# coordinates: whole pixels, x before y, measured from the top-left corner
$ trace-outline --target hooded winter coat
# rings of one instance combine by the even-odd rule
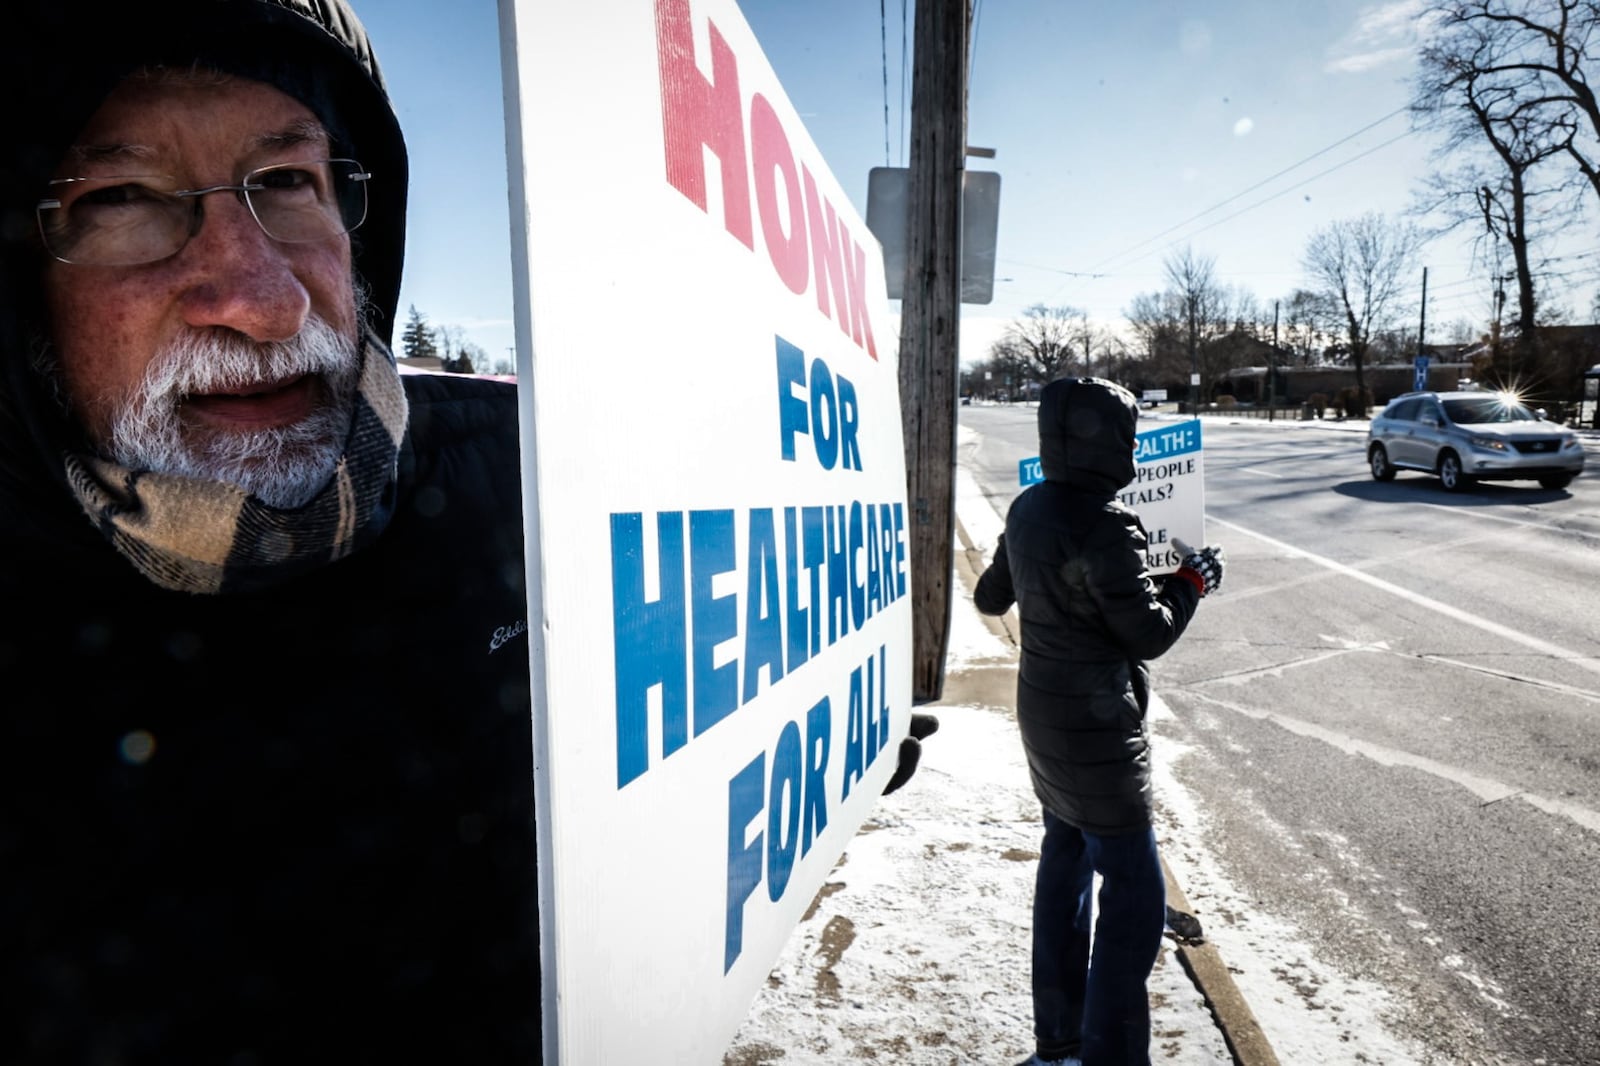
[[[406,149],[365,31],[341,0],[18,0],[0,37],[0,88],[8,113],[0,166],[0,1063],[537,1063],[540,1001],[526,601],[515,386],[454,376],[399,376],[410,412],[388,486],[346,555],[209,595],[163,588],[135,568],[72,494],[62,459],[82,438],[28,358],[41,329],[40,252],[32,209],[67,146],[110,89],[131,69],[153,63],[201,63],[272,84],[306,103],[372,175],[367,220],[351,237],[354,269],[370,295],[368,358],[389,358],[406,222]]]
[[[1016,711],[1035,792],[1045,808],[1082,831],[1108,835],[1139,830],[1151,825],[1150,743],[1146,719],[1149,685],[1146,660],[1160,656],[1180,638],[1196,609],[1200,591],[1186,577],[1154,578],[1146,568],[1147,534],[1137,514],[1118,500],[1117,493],[1134,479],[1137,405],[1129,392],[1105,380],[1083,378],[1054,380],[1042,391],[1038,411],[1040,460],[1044,481],[1025,489],[1011,504],[995,555],[975,589],[975,603],[983,613],[1002,615],[1015,603],[1022,623]]]

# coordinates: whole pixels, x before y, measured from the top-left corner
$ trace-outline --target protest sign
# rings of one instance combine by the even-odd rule
[[[1148,567],[1155,573],[1177,570],[1182,556],[1173,546],[1174,537],[1193,543],[1204,545],[1204,480],[1201,420],[1193,419],[1159,426],[1137,433],[1135,455],[1135,480],[1118,495],[1120,501],[1137,511],[1149,537],[1147,552]],[[1038,456],[1019,460],[1019,483],[1025,487],[1045,479]]]
[[[587,5],[503,0],[510,161],[530,583],[547,1063],[718,1063],[789,933],[883,790],[909,722],[911,629],[905,470],[893,322],[888,312],[880,250],[813,143],[733,0],[654,0]]]

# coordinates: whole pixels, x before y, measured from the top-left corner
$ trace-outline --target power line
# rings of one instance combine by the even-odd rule
[[[890,118],[887,70],[887,32],[885,0],[880,0],[880,28],[883,95],[885,150],[885,167],[891,166],[890,149]]]
[[[977,50],[978,34],[981,18],[982,0],[972,0],[972,16],[970,25],[971,29],[968,50],[967,90],[970,95],[974,75]]]
[[[1241,210],[1191,232],[1190,237],[1213,228],[1298,189],[1380,150],[1410,135],[1411,131],[1407,130],[1357,155],[1345,160],[1298,183],[1271,195]]]
[[[901,45],[900,68],[900,128],[901,166],[905,165],[906,132],[905,127],[906,119],[909,108],[906,99],[908,82],[910,78],[909,63],[909,43],[907,34],[908,22],[907,0],[901,0]]]
[[[1276,173],[1181,222],[1123,251],[1112,255],[1093,266],[1098,267],[1108,262],[1118,259],[1160,239],[1165,236],[1205,216],[1291,172],[1345,143],[1402,113],[1409,111],[1408,107],[1403,106],[1371,122],[1350,134],[1332,143]],[[1401,138],[1397,137],[1379,146],[1380,148]],[[1320,177],[1332,171],[1325,171],[1315,177]],[[1229,217],[1237,217],[1237,214]]]
[[[1488,275],[1486,275],[1482,278],[1474,276],[1461,279],[1452,282],[1438,283],[1434,285],[1434,289],[1440,293],[1450,289],[1466,286],[1480,286]]]
[[[1600,255],[1600,251],[1595,251],[1591,250],[1586,252],[1560,255],[1548,257],[1542,260],[1542,263],[1547,264],[1576,260],[1588,259]]]
[[[1009,264],[1052,273],[1056,273],[1077,278],[1097,279],[1112,276],[1108,274],[1076,271],[1030,263],[1018,260],[1007,259],[1002,261]]]
[[[1407,130],[1377,145],[1372,148],[1360,153],[1330,167],[1294,185],[1288,187],[1282,190],[1252,204],[1230,215],[1226,216],[1196,230],[1190,232],[1187,237],[1191,238],[1197,234],[1205,232],[1210,229],[1223,224],[1266,204],[1288,193],[1296,190],[1357,161],[1385,148],[1411,134],[1412,131]],[[1102,264],[1129,254],[1138,247],[1143,245],[1139,245],[1125,252],[1114,255],[1105,260],[1100,261]],[[1143,258],[1147,257],[1150,253],[1146,253],[1127,263],[1123,264],[1124,267]],[[1092,275],[1090,276],[1103,277],[1108,275],[1100,274],[1102,275]],[[1237,199],[1239,194],[1229,199]],[[1261,183],[1258,184],[1255,188],[1259,188]],[[1147,241],[1142,244],[1147,244],[1151,242]],[[1315,158],[1315,155],[1307,158]],[[1323,154],[1320,151],[1317,155]],[[1348,137],[1343,139],[1348,141]],[[1344,143],[1342,141],[1336,143]],[[1170,230],[1165,232],[1172,232]]]

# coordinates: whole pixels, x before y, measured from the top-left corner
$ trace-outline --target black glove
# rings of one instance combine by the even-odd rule
[[[1204,942],[1202,926],[1198,919],[1193,915],[1177,910],[1169,904],[1166,908],[1166,927],[1179,942],[1187,944],[1199,944]]]
[[[1202,586],[1202,597],[1218,590],[1222,582],[1226,560],[1223,549],[1215,545],[1194,549],[1178,538],[1173,538],[1174,547],[1183,554],[1179,569],[1188,569],[1193,571],[1199,576]]]
[[[912,712],[908,736],[902,740],[898,755],[898,763],[894,773],[884,789],[883,795],[888,795],[901,787],[913,776],[920,760],[921,740],[935,732],[939,727],[938,719],[934,715]]]

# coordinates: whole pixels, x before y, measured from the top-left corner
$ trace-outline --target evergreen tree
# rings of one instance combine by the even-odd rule
[[[401,336],[401,345],[403,358],[437,358],[439,354],[432,330],[428,326],[424,317],[412,304],[409,309],[409,316]]]

